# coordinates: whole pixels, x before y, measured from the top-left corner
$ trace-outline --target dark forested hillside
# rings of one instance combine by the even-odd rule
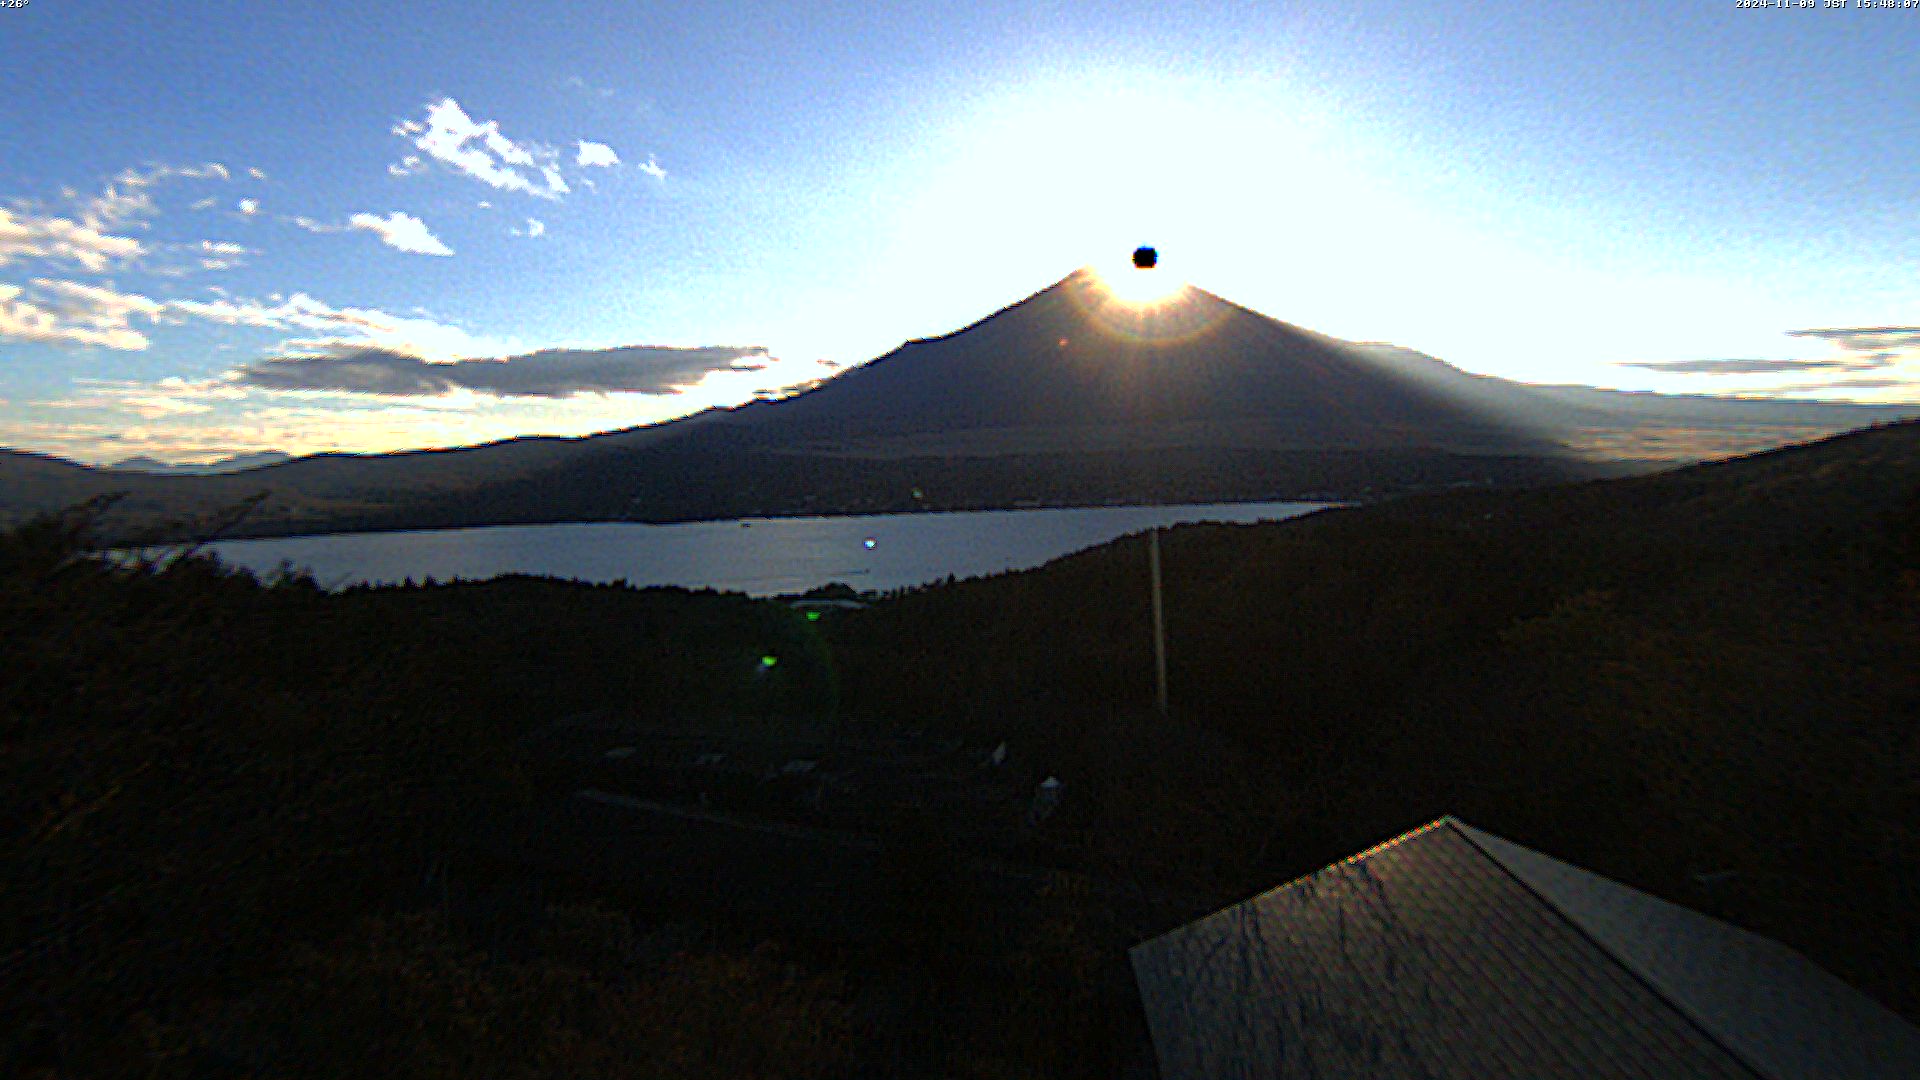
[[[781,604],[723,595],[526,580],[324,593],[297,577],[264,584],[195,560],[119,569],[82,557],[83,514],[0,538],[0,630],[10,645],[0,704],[5,822],[0,869],[0,1067],[52,1067],[57,1075],[650,1075],[1108,1075],[1140,1045],[1123,963],[1125,945],[1446,812],[1791,943],[1909,1016],[1920,1016],[1915,885],[1920,876],[1920,426],[1910,423],[1671,474],[1531,490],[1430,495],[1270,525],[1181,527],[1164,536],[1173,714],[1153,714],[1144,544],[1128,538],[1033,571],[913,591],[814,623]],[[768,922],[725,898],[675,906],[660,901],[648,847],[559,833],[573,788],[606,781],[529,750],[555,719],[592,710],[639,731],[725,730],[736,741],[950,734],[980,749],[1006,742],[1018,775],[1065,780],[1059,814],[1003,843],[987,843],[978,816],[856,822],[884,842],[880,893],[829,893],[860,913],[863,937]],[[1010,907],[982,896],[954,866],[988,855],[1049,867],[1037,894]],[[1114,883],[1183,901],[1124,914],[1107,899]],[[536,863],[495,843],[525,833]]]
[[[1442,813],[1452,813],[1681,902],[1705,907],[1802,946],[1913,1014],[1920,1011],[1913,890],[1920,874],[1920,425],[1905,424],[1665,475],[1512,493],[1456,493],[1320,515],[1281,525],[1181,527],[1163,539],[1174,729],[1202,728],[1260,766],[1277,811],[1253,833],[1227,815],[1212,834],[1187,835],[1171,871],[1194,872],[1209,859],[1243,874],[1246,887],[1282,879]],[[1066,776],[1110,773],[1132,731],[1112,717],[1152,695],[1145,545],[1136,537],[1028,572],[919,592],[842,621],[835,634],[852,710],[941,716],[957,730],[1040,743]],[[1115,847],[1115,859],[1158,863],[1150,829]],[[1204,791],[1165,791],[1171,802],[1205,803]],[[1139,791],[1138,780],[1110,789],[1123,804]],[[1710,890],[1691,875],[1735,874]],[[1150,780],[1156,770],[1148,757],[1128,765]]]

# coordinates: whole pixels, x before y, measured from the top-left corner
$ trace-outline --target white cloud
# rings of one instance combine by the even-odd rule
[[[405,121],[393,127],[393,133],[408,140],[416,149],[465,175],[502,190],[512,190],[543,198],[556,199],[570,191],[556,166],[558,152],[539,145],[518,143],[502,134],[496,121],[478,122],[472,119],[454,98],[448,97],[428,105],[425,121]],[[411,172],[415,167],[403,158],[401,168]],[[538,169],[539,179],[529,175],[521,169]]]
[[[653,155],[650,154],[647,161],[638,165],[639,170],[658,180],[664,181],[668,172],[658,164]]]
[[[258,212],[259,206],[258,200],[250,198],[245,198],[238,201],[236,208],[242,215],[252,216]]]
[[[263,170],[256,167],[250,167],[247,171],[250,178],[263,181],[267,179],[267,177]]]
[[[22,259],[33,258],[72,262],[93,273],[103,272],[113,262],[135,258],[146,250],[140,241],[132,237],[109,235],[98,226],[62,217],[37,215],[0,208],[0,266]]]
[[[72,208],[62,213],[49,212],[33,201],[15,200],[8,209],[0,209],[0,267],[14,261],[33,260],[72,264],[95,275],[156,252],[172,255],[188,252],[200,260],[202,269],[228,269],[237,256],[249,253],[235,244],[231,250],[182,242],[161,242],[150,245],[127,233],[149,227],[149,220],[160,212],[153,193],[160,183],[179,180],[230,181],[234,173],[218,161],[188,166],[165,165],[124,169],[112,178],[97,194],[83,195],[71,188],[62,188],[60,195]],[[164,277],[180,277],[192,272],[185,264],[142,265],[143,270]],[[191,203],[192,209],[203,210],[218,205],[220,196],[207,196]],[[252,203],[242,203],[243,212]]]
[[[106,229],[126,220],[149,216],[156,210],[148,189],[162,181],[174,178],[231,180],[231,172],[217,161],[194,166],[158,166],[146,170],[126,169],[116,176],[100,194],[82,202],[79,208],[81,222],[93,229]]]
[[[418,155],[405,155],[399,163],[389,164],[387,171],[393,176],[402,177],[411,175],[424,171],[425,167],[423,160]]]
[[[270,294],[268,302],[233,298],[223,293],[211,301],[175,300],[166,303],[166,313],[232,326],[312,331],[329,336],[282,342],[280,352],[327,350],[339,346],[378,346],[434,360],[480,355],[504,355],[520,349],[518,341],[472,335],[463,329],[426,318],[406,318],[375,309],[337,308],[298,291],[290,296]]]
[[[147,297],[74,282],[36,278],[32,283],[40,296],[27,300],[18,285],[0,284],[0,340],[55,344],[91,345],[126,351],[145,350],[150,339],[130,326],[131,317],[137,314],[158,322],[166,305]]]
[[[1825,344],[1825,355],[1782,357],[1693,358],[1629,362],[1617,366],[1654,371],[1699,385],[1701,379],[1717,383],[1710,392],[1777,397],[1806,397],[1874,403],[1920,403],[1920,325],[1883,325],[1879,326],[1818,328],[1788,331],[1786,337]]]
[[[85,201],[81,207],[81,221],[90,228],[101,229],[108,228],[128,219],[146,217],[156,211],[151,195],[140,186],[131,186],[117,183],[110,185],[99,195]]]
[[[172,461],[217,459],[248,451],[277,450],[298,454],[332,451],[379,452],[433,445],[452,446],[511,437],[534,425],[560,429],[556,433],[579,434],[626,425],[632,406],[617,399],[584,399],[590,403],[553,405],[544,399],[513,399],[512,405],[488,405],[495,399],[481,399],[482,412],[451,408],[451,399],[383,399],[369,407],[342,407],[329,403],[219,407],[209,415],[183,413],[166,400],[125,388],[89,388],[78,401],[91,398],[101,406],[141,416],[139,421],[94,422],[91,417],[63,416],[57,422],[0,420],[0,444],[37,449],[80,460],[103,463],[137,455]],[[540,421],[545,409],[562,410],[562,423]],[[65,403],[40,402],[39,406],[61,408]],[[593,406],[604,400],[613,402],[597,412]]]
[[[486,147],[508,165],[530,167],[535,165],[535,159],[531,152],[503,136],[498,130],[497,124],[489,122],[480,133],[480,137]]]
[[[74,397],[32,402],[36,406],[60,409],[102,409],[131,414],[147,420],[207,414],[215,408],[208,400],[234,400],[246,396],[239,388],[188,382],[171,376],[156,383],[115,380],[77,379],[86,392]]]
[[[38,289],[54,295],[56,310],[65,317],[83,321],[98,327],[123,326],[130,315],[140,314],[157,321],[164,311],[165,303],[137,294],[121,293],[109,287],[55,279],[35,278],[31,283]]]
[[[620,165],[620,160],[615,151],[607,144],[582,140],[578,142],[576,164],[585,167],[610,167]]]
[[[525,229],[516,227],[510,230],[512,235],[536,238],[544,235],[546,228],[545,224],[538,219],[528,218]]]
[[[449,257],[455,253],[432,233],[421,219],[395,210],[386,219],[370,213],[355,213],[349,220],[350,227],[374,233],[387,245],[403,252]]]
[[[241,244],[231,242],[202,240],[194,246],[201,268],[214,271],[231,269],[242,264],[242,257],[255,253]]]
[[[493,205],[491,201],[485,200],[481,200],[477,203],[477,207],[483,209],[492,209]]]

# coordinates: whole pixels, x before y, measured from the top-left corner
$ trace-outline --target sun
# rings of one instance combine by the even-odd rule
[[[1143,344],[1164,344],[1193,340],[1213,330],[1229,306],[1211,301],[1207,294],[1189,284],[1185,278],[1171,271],[1153,248],[1139,248],[1116,259],[1088,264],[1070,278],[1074,286],[1067,294],[1092,324],[1110,335]]]
[[[1129,254],[1114,259],[1094,264],[1093,268],[1103,288],[1117,300],[1134,307],[1157,307],[1179,296],[1187,288],[1187,282],[1163,264],[1140,267]]]

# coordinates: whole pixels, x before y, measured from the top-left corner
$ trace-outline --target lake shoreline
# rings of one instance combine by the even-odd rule
[[[1169,510],[1205,506],[1257,506],[1310,503],[1327,509],[1365,506],[1399,497],[1401,493],[1346,496],[1315,492],[1310,496],[1199,501],[1100,503],[1067,502],[1020,506],[959,507],[863,511],[798,511],[716,517],[696,516],[673,516],[637,518],[564,518],[400,527],[353,526],[329,529],[255,533],[244,529],[221,533],[212,543],[317,539],[322,537],[445,533],[510,528],[616,525],[672,526],[676,525],[719,524],[906,517],[1085,510]],[[160,541],[143,547],[164,548],[199,542],[191,539]],[[111,544],[96,548],[102,552],[131,551],[131,545]]]
[[[672,522],[590,521],[349,532],[283,537],[222,538],[205,546],[222,561],[258,574],[273,574],[288,566],[310,572],[328,589],[426,580],[486,580],[513,574],[588,582],[715,589],[764,596],[795,594],[839,581],[872,593],[926,584],[951,576],[965,578],[1026,569],[1148,529],[1203,522],[1238,523],[1281,521],[1351,504],[1326,501],[1276,501],[930,511],[857,515],[785,515]],[[131,550],[164,551],[168,545],[150,545]]]

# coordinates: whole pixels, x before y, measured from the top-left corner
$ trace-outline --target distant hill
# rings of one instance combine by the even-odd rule
[[[1346,342],[1270,318],[1190,286],[1152,309],[1117,303],[1092,272],[1081,271],[962,330],[913,342],[796,395],[583,438],[524,438],[472,447],[384,454],[324,454],[210,474],[89,469],[36,455],[0,454],[0,520],[54,509],[106,491],[125,492],[114,519],[128,533],[268,492],[238,532],[256,534],[586,520],[677,520],[751,515],[870,512],[1132,502],[1366,497],[1464,485],[1522,485],[1629,472],[1786,444],[1915,414],[1919,408],[1651,395],[1531,385],[1466,373],[1410,349]]]
[[[238,472],[292,460],[292,455],[279,451],[266,451],[255,453],[244,453],[202,464],[162,462],[149,457],[138,456],[120,461],[106,467],[113,471],[148,473],[166,475],[208,475]]]

